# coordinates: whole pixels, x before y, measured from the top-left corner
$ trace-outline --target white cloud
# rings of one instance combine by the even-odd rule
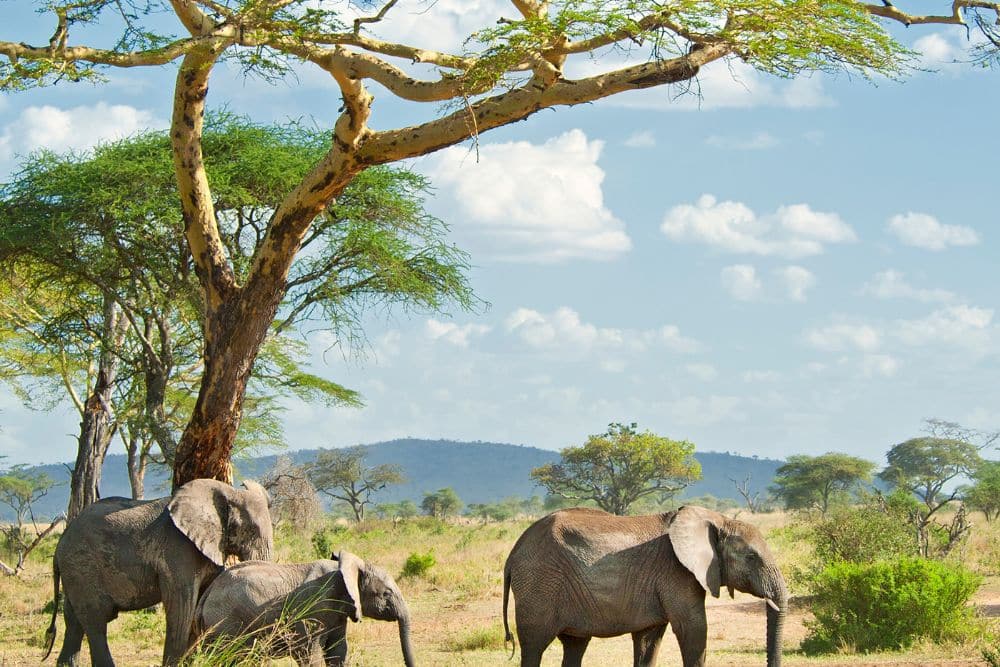
[[[575,351],[586,351],[598,349],[642,352],[654,346],[662,346],[679,353],[690,353],[700,348],[698,342],[682,335],[675,325],[666,325],[658,329],[644,330],[599,327],[584,321],[576,311],[568,307],[561,307],[550,313],[544,313],[528,308],[518,308],[505,319],[504,328],[530,347],[538,349],[553,349]]]
[[[931,69],[957,71],[961,64],[960,59],[966,58],[965,51],[961,45],[951,38],[950,34],[936,32],[924,36],[914,41],[912,49],[920,54],[919,62],[921,66]]]
[[[790,299],[801,302],[806,300],[806,292],[816,284],[816,279],[813,273],[803,267],[791,265],[775,271],[783,282],[787,294]]]
[[[750,301],[759,297],[762,289],[762,285],[753,266],[740,264],[724,267],[720,274],[722,285],[735,300]]]
[[[662,409],[674,424],[688,426],[704,426],[724,422],[743,421],[747,416],[738,410],[743,400],[735,396],[712,395],[707,397],[687,396],[663,405]]]
[[[92,106],[80,106],[64,109],[48,105],[27,107],[10,123],[0,131],[0,159],[9,160],[16,155],[23,155],[42,148],[58,151],[76,150],[89,148],[101,142],[122,138],[146,129],[167,127],[166,121],[158,118],[151,111],[138,109],[127,105],[112,105],[102,101]]]
[[[661,230],[670,240],[703,243],[727,252],[763,255],[774,255],[792,258],[821,254],[825,244],[854,242],[857,238],[855,232],[835,214],[814,211],[806,204],[783,205],[771,215],[759,216],[744,203],[729,201],[718,201],[713,195],[704,194],[693,204],[684,204],[673,207],[667,212],[661,225]]]
[[[875,327],[864,324],[855,324],[840,323],[810,330],[806,334],[806,341],[815,348],[828,351],[839,351],[853,348],[865,351],[871,351],[879,347],[881,335]]]
[[[469,346],[470,338],[484,335],[490,331],[491,327],[487,325],[472,323],[461,325],[451,322],[442,322],[433,318],[426,320],[425,328],[426,334],[433,340],[440,340],[462,348]]]
[[[907,282],[903,273],[893,270],[886,270],[877,273],[870,282],[866,283],[861,290],[863,294],[870,295],[880,299],[891,299],[895,298],[910,299],[925,302],[944,302],[953,301],[956,297],[954,293],[943,289],[926,289],[916,288]]]
[[[863,357],[861,363],[862,374],[866,377],[873,377],[877,376],[888,377],[895,375],[900,365],[898,360],[890,355],[878,354],[870,354]]]
[[[712,364],[704,363],[693,363],[685,366],[685,370],[691,375],[696,378],[703,381],[710,381],[715,379],[718,375],[718,371]]]
[[[915,346],[939,343],[972,346],[983,344],[989,340],[994,313],[993,309],[961,305],[957,305],[939,309],[922,318],[906,320],[897,320],[894,325],[894,335],[906,344]]]
[[[456,232],[470,236],[474,252],[508,260],[549,262],[577,258],[607,260],[619,257],[632,247],[621,221],[605,206],[602,189],[605,173],[597,164],[604,142],[589,140],[582,130],[574,129],[538,145],[524,141],[481,145],[478,152],[479,160],[465,147],[450,147],[429,158],[422,166],[440,192],[435,203]]]
[[[705,143],[716,148],[732,150],[763,150],[777,146],[779,142],[775,137],[767,132],[760,131],[748,137],[739,137],[716,135],[709,136]]]
[[[973,229],[966,226],[942,224],[931,215],[920,213],[910,212],[893,216],[888,222],[888,229],[893,234],[904,244],[934,251],[941,251],[950,246],[968,246],[977,245],[980,241],[978,233]]]
[[[651,148],[656,146],[656,138],[652,131],[647,130],[645,131],[639,131],[632,134],[623,142],[626,147],[633,148]]]
[[[744,382],[749,383],[755,383],[774,382],[781,379],[781,373],[771,370],[753,370],[749,371],[745,371],[741,377]]]

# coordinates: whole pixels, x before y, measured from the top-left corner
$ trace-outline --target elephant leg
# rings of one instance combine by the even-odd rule
[[[644,630],[632,633],[634,652],[634,667],[650,667],[656,664],[657,656],[661,640],[666,630],[666,625],[662,625],[649,628]]]
[[[563,647],[563,652],[562,667],[581,667],[583,656],[591,638],[589,637],[577,637],[566,635],[559,635],[558,637]]]
[[[542,654],[555,637],[551,634],[523,629],[519,623],[516,628],[521,652],[521,660],[520,667],[539,667],[541,663]]]
[[[704,667],[706,656],[707,624],[704,607],[695,609],[688,615],[682,618],[671,618],[670,623],[677,638],[682,658],[683,667]]]
[[[348,651],[348,646],[346,638],[346,628],[341,627],[337,627],[328,634],[323,651],[325,659],[325,663],[327,667],[343,667],[347,665]]]
[[[64,599],[63,604],[65,631],[62,647],[58,656],[56,663],[58,667],[77,667],[79,654],[81,650],[84,629],[77,617],[68,599]]]
[[[196,582],[192,585],[187,585],[179,590],[164,590],[163,601],[166,618],[166,637],[163,654],[163,666],[168,667],[173,667],[179,663],[191,646],[191,641],[193,634],[193,624],[197,599],[198,586]]]

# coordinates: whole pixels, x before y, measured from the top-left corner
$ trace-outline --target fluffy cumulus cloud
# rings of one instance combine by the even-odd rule
[[[441,151],[423,163],[423,168],[440,192],[435,204],[441,217],[445,219],[478,255],[489,255],[498,259],[547,262],[578,258],[605,260],[618,258],[632,247],[621,221],[604,205],[602,186],[606,172],[597,164],[604,142],[588,139],[582,130],[574,129],[539,145],[523,141],[481,145],[478,152],[479,159],[466,148],[454,147]]]
[[[721,271],[720,277],[723,287],[735,300],[750,301],[759,298],[762,290],[762,282],[757,276],[755,268],[750,265],[741,264],[724,267]]]
[[[121,138],[145,129],[166,127],[166,121],[158,118],[151,112],[126,105],[114,105],[100,102],[91,106],[80,106],[64,109],[48,105],[27,107],[11,122],[0,131],[0,160],[9,161],[17,155],[23,155],[42,148],[58,151],[89,148],[101,142]]]
[[[682,335],[676,326],[667,325],[658,329],[644,330],[599,327],[584,321],[576,311],[568,307],[561,307],[550,313],[545,313],[529,308],[518,308],[505,319],[504,326],[506,331],[531,348],[540,349],[554,349],[570,351],[589,351],[595,349],[616,350],[640,352],[655,346],[661,346],[676,352],[685,353],[696,351],[699,347],[697,341]]]
[[[940,70],[956,70],[963,64],[961,61],[969,59],[966,49],[959,40],[958,33],[935,32],[921,37],[914,41],[912,48],[920,55],[920,64],[925,68]]]
[[[896,374],[900,364],[896,358],[890,355],[880,354],[868,354],[863,357],[861,361],[861,366],[862,374],[866,377],[890,377]]]
[[[695,203],[675,206],[667,212],[661,225],[661,231],[673,241],[701,243],[726,252],[795,258],[821,254],[825,245],[857,241],[854,230],[835,214],[815,211],[805,204],[784,205],[772,214],[760,216],[744,203],[731,201],[719,201],[713,195],[704,194]]]
[[[877,273],[862,289],[862,293],[880,299],[908,299],[926,302],[948,302],[956,299],[955,294],[947,290],[935,288],[931,289],[915,287],[908,282],[902,272],[891,270],[887,270]]]
[[[888,222],[888,230],[906,245],[934,251],[940,251],[952,246],[970,246],[977,245],[980,241],[979,234],[973,229],[967,226],[943,224],[929,214],[909,212],[893,216]]]
[[[468,347],[471,338],[484,335],[492,329],[488,325],[472,323],[461,325],[451,322],[443,322],[430,317],[425,324],[426,335],[433,340],[439,340],[460,347]]]
[[[808,290],[815,286],[816,279],[813,273],[803,267],[792,265],[775,270],[777,275],[782,283],[787,296],[790,300],[802,302],[806,301]]]

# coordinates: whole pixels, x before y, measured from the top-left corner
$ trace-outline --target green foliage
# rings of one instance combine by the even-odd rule
[[[331,528],[325,528],[315,531],[310,540],[315,558],[328,559],[340,548],[340,541],[345,537],[346,529],[339,527],[333,527]]]
[[[520,515],[535,516],[541,514],[544,510],[543,502],[537,495],[529,498],[510,497],[495,503],[478,503],[469,505],[466,512],[468,516],[479,518],[485,521],[503,521],[515,518]]]
[[[606,511],[618,514],[626,514],[634,503],[641,498],[653,494],[668,498],[701,477],[701,467],[694,458],[694,445],[686,441],[675,441],[646,431],[639,434],[635,424],[628,425],[612,423],[604,434],[590,436],[584,446],[563,448],[560,462],[542,466],[532,471],[531,478],[544,487],[552,494],[575,500],[590,500]]]
[[[376,505],[374,509],[377,515],[381,518],[396,520],[407,520],[417,516],[420,512],[420,508],[411,500],[405,499],[397,503],[384,503]]]
[[[973,484],[964,492],[964,501],[970,508],[982,511],[986,517],[987,521],[993,521],[1000,517],[1000,461],[984,461],[972,475]]]
[[[420,577],[424,577],[437,562],[432,552],[423,553],[411,552],[405,561],[399,578]]]
[[[874,651],[905,649],[920,637],[936,642],[962,639],[975,629],[973,610],[965,605],[979,586],[980,578],[960,566],[914,557],[904,557],[869,564],[844,562],[828,565],[815,579],[812,611],[816,619],[807,623],[809,634],[802,644],[803,651],[810,654],[849,650],[865,653]]]
[[[813,528],[812,536],[820,567],[843,561],[858,563],[869,563],[916,555],[918,551],[916,532],[905,507],[876,495],[868,498],[858,506],[837,508],[818,521]]]
[[[949,482],[962,475],[973,475],[982,462],[975,445],[962,440],[933,437],[917,437],[893,446],[887,454],[888,466],[877,476],[897,488],[906,489],[918,497],[931,513],[952,499],[943,495],[943,489]]]
[[[778,468],[771,491],[774,497],[782,501],[786,509],[817,509],[824,515],[833,503],[849,500],[849,494],[871,479],[875,464],[863,459],[836,452],[831,452],[819,456],[797,455],[790,456],[785,464]]]
[[[17,464],[0,473],[0,503],[8,506],[14,511],[17,523],[13,528],[19,531],[25,520],[33,517],[33,504],[53,487],[55,483],[46,473],[29,470],[26,464]]]
[[[461,510],[463,503],[454,490],[450,487],[445,487],[436,491],[425,493],[421,505],[422,510],[429,516],[440,519],[455,515]]]

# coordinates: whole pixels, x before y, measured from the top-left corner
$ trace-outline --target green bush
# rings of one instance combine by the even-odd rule
[[[860,563],[868,563],[917,554],[918,546],[915,530],[905,517],[899,516],[890,508],[880,507],[873,502],[855,507],[838,509],[816,523],[813,532],[813,541],[818,559],[824,565],[845,561]]]
[[[936,642],[963,639],[975,630],[972,609],[965,605],[979,586],[981,578],[959,566],[915,557],[904,557],[865,564],[842,562],[829,565],[816,576],[813,582],[814,600],[812,610],[816,619],[807,623],[810,632],[802,645],[803,652],[810,654],[849,650],[865,653],[880,650],[896,650],[908,647],[919,637]]]
[[[424,554],[414,552],[409,555],[404,563],[400,578],[413,577],[419,577],[423,576],[437,563],[433,553],[429,552]]]

